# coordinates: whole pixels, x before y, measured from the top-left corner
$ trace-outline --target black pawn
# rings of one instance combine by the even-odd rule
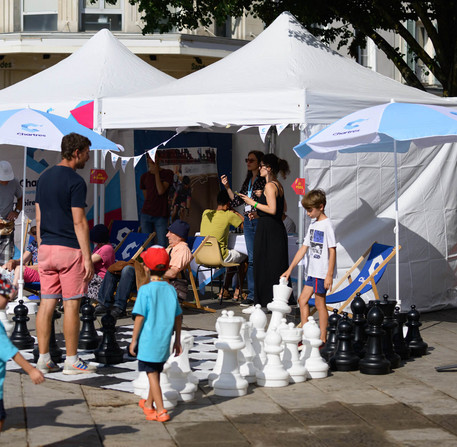
[[[107,310],[107,313],[101,318],[103,337],[102,341],[99,346],[94,352],[95,357],[97,362],[111,365],[123,362],[123,350],[119,346],[115,338],[116,326],[116,319],[111,314],[110,310]]]
[[[411,305],[411,309],[407,315],[407,320],[406,326],[408,327],[408,331],[405,340],[409,347],[411,352],[411,356],[415,357],[419,357],[427,354],[428,343],[424,342],[421,336],[419,328],[422,324],[419,320],[420,320],[420,314],[415,305]]]
[[[19,304],[14,308],[14,312],[15,316],[11,319],[16,323],[10,338],[11,342],[20,350],[29,349],[33,348],[35,340],[30,334],[27,327],[27,323],[30,319],[28,316],[28,308],[24,304],[24,300],[19,300]]]
[[[352,345],[352,333],[353,327],[348,318],[348,314],[344,311],[343,316],[339,321],[338,326],[338,344],[334,355],[330,358],[329,365],[332,370],[337,371],[353,371],[358,369],[359,362],[360,358],[355,352]]]
[[[382,324],[384,317],[383,313],[379,305],[379,301],[375,301],[372,306],[367,315],[368,328],[367,329],[367,340],[364,359],[360,359],[359,366],[360,372],[364,374],[375,375],[379,375],[388,374],[391,370],[390,363],[383,354],[382,345],[382,336],[385,332],[382,328]]]
[[[361,294],[357,293],[355,298],[351,303],[351,308],[353,315],[353,346],[354,350],[359,357],[363,358],[365,354],[365,350],[364,349],[366,341],[366,328],[367,324],[365,316],[367,308],[365,301],[361,298]]]
[[[83,301],[81,308],[81,315],[82,327],[80,332],[79,339],[78,348],[85,350],[92,350],[97,348],[100,342],[100,338],[95,328],[94,321],[96,320],[94,307],[90,303],[90,299],[86,297]]]
[[[338,313],[338,309],[333,309],[333,313],[329,316],[328,321],[328,326],[327,330],[328,334],[327,336],[327,340],[324,346],[320,349],[320,353],[324,360],[328,362],[335,352],[338,342],[337,332],[338,330],[338,323],[341,317]]]
[[[410,358],[411,352],[409,347],[405,340],[403,333],[403,327],[407,320],[406,313],[400,312],[400,307],[395,307],[394,317],[397,322],[397,327],[393,329],[392,336],[393,343],[395,352],[400,356],[402,360],[406,360]]]
[[[384,319],[382,325],[385,332],[382,337],[383,348],[384,354],[391,364],[392,369],[398,368],[400,365],[401,357],[396,353],[394,349],[392,335],[394,330],[398,325],[396,321],[393,316],[394,310],[397,302],[394,300],[389,300],[387,295],[383,295],[383,300],[379,302],[379,304],[384,314]]]
[[[51,330],[49,344],[49,352],[52,360],[55,364],[59,363],[63,361],[63,352],[61,348],[57,345],[55,333],[55,321],[61,318],[61,314],[55,308],[53,315],[51,325]],[[39,356],[39,348],[37,343],[33,351],[34,362],[37,363]]]

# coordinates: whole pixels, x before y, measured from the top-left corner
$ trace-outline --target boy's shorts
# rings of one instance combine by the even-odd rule
[[[6,419],[6,413],[4,408],[3,399],[0,399],[0,421],[2,421]]]
[[[160,374],[163,370],[163,369],[165,362],[147,362],[139,360],[138,361],[138,369],[141,373],[143,371],[147,373],[152,372],[157,372]]]
[[[88,283],[84,281],[85,271],[83,258],[81,250],[63,246],[51,245],[41,245],[38,252],[39,274],[41,285],[41,299],[56,299],[63,298],[63,300],[78,299],[83,297],[87,293]]]
[[[322,295],[326,295],[327,291],[324,286],[324,279],[308,276],[305,282],[305,285],[313,288],[315,294],[316,293]]]

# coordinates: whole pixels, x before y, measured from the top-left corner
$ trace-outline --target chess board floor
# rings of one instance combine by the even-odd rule
[[[124,356],[124,362],[114,365],[108,365],[97,363],[94,356],[93,351],[78,351],[79,356],[90,363],[98,366],[97,371],[91,374],[75,375],[65,375],[61,372],[46,374],[46,378],[62,381],[115,390],[134,393],[132,381],[138,378],[137,361],[127,353],[127,348],[130,342],[133,328],[133,324],[116,327],[116,339],[120,347],[125,351]],[[217,350],[214,345],[217,336],[217,332],[197,329],[187,329],[184,331],[194,336],[194,346],[189,352],[189,360],[193,373],[202,381],[207,380],[208,375],[214,367],[217,355]],[[21,369],[13,360],[7,362],[6,367],[8,371],[21,371]],[[21,350],[21,354],[29,361],[33,363],[33,349]],[[102,332],[98,331],[97,332],[102,338]],[[58,345],[63,346],[57,339]]]

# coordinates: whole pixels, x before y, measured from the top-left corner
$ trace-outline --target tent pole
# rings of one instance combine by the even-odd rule
[[[395,244],[396,250],[395,263],[396,285],[396,299],[401,311],[401,302],[399,290],[399,254],[399,224],[398,201],[398,168],[397,153],[396,140],[394,140],[394,158],[395,180],[395,234]]]
[[[20,267],[18,285],[18,299],[23,299],[24,282],[23,275],[23,259],[24,247],[25,213],[25,203],[26,181],[26,177],[27,155],[27,148],[28,147],[24,146],[24,156],[23,173],[22,180],[23,178],[22,195],[21,232],[21,238],[20,261]]]
[[[298,248],[301,247],[304,239],[305,221],[304,208],[298,204]],[[301,293],[303,284],[304,271],[303,264],[299,263],[298,267],[297,276],[297,301]],[[299,177],[304,179],[304,160],[299,157]],[[305,140],[306,138],[304,130],[300,130],[300,142]],[[302,196],[299,196],[299,202],[302,198]]]
[[[105,185],[101,183],[100,188],[100,215],[99,217],[100,223],[105,224]],[[101,169],[105,170],[106,166],[106,155],[104,151],[100,153],[100,163]],[[103,131],[103,135],[106,136],[106,131]]]

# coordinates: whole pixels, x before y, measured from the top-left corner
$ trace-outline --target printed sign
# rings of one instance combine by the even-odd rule
[[[304,195],[305,193],[305,178],[296,178],[294,182],[293,182],[291,186],[297,195]]]
[[[101,169],[91,169],[90,174],[90,183],[93,184],[104,184],[108,178],[108,176],[105,170]]]

